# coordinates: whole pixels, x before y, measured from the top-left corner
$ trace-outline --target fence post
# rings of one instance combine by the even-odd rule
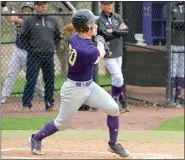
[[[94,64],[93,76],[93,80],[94,82],[98,83],[98,64],[96,64],[95,66]],[[98,15],[98,7],[99,9],[98,1],[93,1],[92,4],[92,12],[96,15]]]
[[[172,91],[171,82],[172,84],[171,79],[171,2],[168,2],[167,0],[166,5],[166,14],[165,12],[166,16],[166,40],[167,50],[166,54],[167,60],[167,74],[166,89],[166,104],[169,106],[173,105],[171,104],[172,98],[173,98],[171,94]]]

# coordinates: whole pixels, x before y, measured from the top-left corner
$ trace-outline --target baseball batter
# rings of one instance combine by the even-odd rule
[[[86,104],[92,107],[102,108],[107,114],[107,125],[109,129],[110,140],[108,144],[110,151],[117,154],[122,157],[126,157],[130,156],[129,152],[125,149],[122,146],[117,140],[118,136],[119,124],[119,106],[110,95],[93,81],[93,68],[94,64],[104,57],[105,53],[104,46],[105,41],[103,37],[95,35],[97,34],[97,26],[95,22],[98,18],[91,11],[87,9],[81,9],[74,14],[72,18],[72,23],[77,33],[71,36],[69,43],[69,62],[68,75],[66,80],[61,88],[61,101],[60,110],[56,119],[48,123],[37,133],[32,135],[29,139],[29,143],[31,147],[31,152],[34,154],[42,154],[41,149],[41,142],[44,138],[49,136],[55,133],[60,130],[64,130],[68,128],[71,122],[78,110],[82,104]],[[95,45],[91,40],[93,36],[96,36],[95,40],[97,47]]]
[[[17,31],[16,38],[16,47],[9,63],[8,73],[4,86],[2,90],[1,103],[6,103],[7,97],[11,94],[12,88],[15,83],[19,73],[21,71],[21,67],[23,69],[26,74],[26,63],[27,53],[25,50],[21,49],[21,46],[19,40],[19,34],[23,20],[27,17],[23,16],[18,16],[20,17],[14,16],[7,16],[6,19],[10,22],[14,22],[16,26],[16,33]],[[22,12],[23,13],[33,13],[34,8],[33,7],[33,2],[22,2],[21,6]],[[44,96],[44,90],[42,86],[41,82],[38,78],[35,86],[35,90],[38,95],[43,98]],[[8,12],[8,8],[6,6],[6,2],[4,1],[5,2],[1,2],[2,10],[4,12]],[[14,11],[13,13],[15,13]]]

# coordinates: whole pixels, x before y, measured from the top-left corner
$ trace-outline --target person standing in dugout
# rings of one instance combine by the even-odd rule
[[[21,46],[19,38],[20,34],[20,30],[23,22],[27,17],[28,16],[7,16],[5,17],[8,22],[14,22],[16,27],[16,46],[9,63],[8,72],[3,89],[2,90],[1,102],[2,104],[7,103],[7,99],[10,95],[12,90],[12,88],[15,83],[19,73],[21,70],[22,68],[25,73],[26,73],[26,65],[27,53],[25,50],[21,49]],[[25,14],[27,13],[29,14],[33,13],[34,9],[34,6],[33,2],[22,2],[21,5],[21,12]],[[38,77],[36,84],[34,88],[39,97],[43,98],[44,96],[44,90],[40,79]],[[6,1],[2,1],[1,4],[2,9],[2,13],[9,13],[10,11],[6,5],[7,2]],[[11,13],[15,13],[14,9],[13,11],[12,9]]]
[[[102,36],[97,36],[97,29],[96,20],[99,18],[93,14],[90,10],[86,9],[81,9],[74,14],[72,18],[72,23],[77,33],[71,36],[68,45],[69,53],[68,70],[67,79],[63,84],[61,88],[61,101],[60,110],[56,119],[49,122],[39,131],[36,133],[31,135],[28,141],[31,147],[31,153],[37,155],[42,154],[41,145],[42,140],[47,137],[52,135],[60,130],[62,131],[68,128],[82,104],[86,104],[89,106],[103,109],[107,114],[107,125],[109,129],[109,133],[110,139],[108,143],[109,149],[112,153],[118,154],[120,156],[125,158],[130,156],[130,153],[118,142],[119,122],[119,107],[118,105],[111,96],[111,95],[93,81],[93,70],[94,64],[98,63],[107,54],[104,47],[105,41]],[[91,38],[96,36],[93,40]]]
[[[121,68],[122,66],[122,56],[123,54],[122,37],[128,34],[128,28],[124,23],[122,19],[119,14],[113,13],[113,2],[111,1],[101,1],[101,6],[102,12],[100,15],[100,17],[97,22],[98,26],[98,34],[103,36],[109,46],[110,50],[112,53],[112,55],[108,57],[104,58],[104,63],[106,67],[110,73],[112,77],[112,96],[114,100],[118,103],[120,107],[120,111],[124,111],[129,112],[129,106],[126,101],[125,94],[125,88],[123,76]]]
[[[31,16],[24,21],[21,30],[20,37],[21,43],[23,47],[28,53],[27,60],[27,66],[26,79],[27,81],[25,86],[24,93],[22,99],[23,107],[27,107],[31,110],[32,104],[31,102],[33,98],[33,89],[37,79],[39,72],[40,68],[42,69],[44,84],[45,82],[45,94],[44,98],[45,106],[46,111],[50,111],[55,110],[54,103],[54,55],[56,48],[56,44],[61,40],[61,34],[56,20],[52,17],[44,15],[47,11],[47,2],[41,1],[35,1],[35,10],[38,15]]]
[[[180,107],[184,106],[185,102],[183,98],[181,96],[181,92],[182,88],[184,88],[184,69],[185,42],[185,12],[184,1],[178,1],[174,2],[171,2],[171,47],[171,72],[171,86],[172,90],[171,94],[173,98],[173,102],[175,106]],[[175,93],[174,98],[173,95],[173,91],[175,87]],[[165,12],[166,10],[166,5],[165,7]]]

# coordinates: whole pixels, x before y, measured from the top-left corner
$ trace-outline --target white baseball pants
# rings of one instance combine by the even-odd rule
[[[184,56],[185,52],[184,47],[185,46],[175,46],[173,44],[171,48],[173,52],[172,54],[171,65],[172,69],[171,67],[171,76],[173,77],[177,77],[175,76],[179,77],[184,78],[184,58],[185,58]],[[184,53],[177,53],[179,52],[184,52]]]
[[[27,52],[24,50],[20,49],[16,47],[14,51],[10,61],[9,63],[8,72],[3,89],[2,90],[2,95],[3,97],[7,97],[11,94],[13,86],[15,83],[17,79],[18,75],[22,68],[25,73],[26,73],[26,66]],[[42,84],[39,78],[38,78],[35,86],[35,90],[38,95],[43,96],[44,94],[44,88],[43,90]]]
[[[121,87],[122,86],[124,82],[122,81],[124,81],[121,69],[122,65],[122,55],[121,57],[113,58],[104,58],[104,63],[106,67],[110,73],[112,77],[112,85],[117,87]]]

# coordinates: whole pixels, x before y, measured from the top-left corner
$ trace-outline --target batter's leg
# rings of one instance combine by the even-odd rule
[[[88,87],[82,87],[84,88],[78,87],[76,87],[73,83],[69,82],[64,82],[63,86],[61,88],[61,101],[60,110],[56,119],[46,124],[45,127],[38,132],[34,135],[33,134],[33,139],[40,142],[44,138],[53,134],[59,130],[64,130],[68,128],[72,121],[76,113],[80,107],[84,102],[86,100],[90,93],[90,91]]]
[[[95,83],[93,81],[93,83],[91,86],[91,92],[88,98],[85,102],[85,104],[89,105],[89,106],[103,109],[108,115],[107,116],[107,125],[109,129],[109,137],[110,135],[109,145],[111,152],[113,152],[121,156],[122,157],[126,157],[130,156],[130,153],[121,146],[122,145],[118,143],[118,139],[119,123],[119,107],[118,105],[112,97],[103,89]]]
[[[17,51],[20,51],[16,48],[13,53],[13,54],[9,63],[8,72],[5,82],[4,86],[2,90],[2,100],[4,99],[5,101],[7,96],[8,97],[11,93],[13,86],[15,83],[18,75],[21,69],[21,66],[19,56],[18,54],[20,53]]]
[[[88,98],[84,103],[89,106],[92,107],[99,108],[103,110],[108,114],[110,115],[119,113],[119,107],[118,105],[107,91],[106,91],[94,82],[93,82],[90,87],[91,92]]]

